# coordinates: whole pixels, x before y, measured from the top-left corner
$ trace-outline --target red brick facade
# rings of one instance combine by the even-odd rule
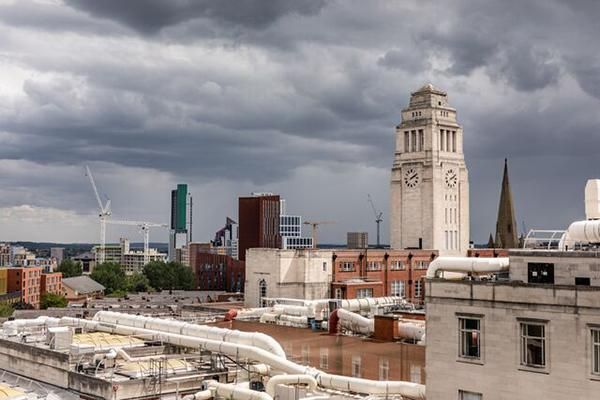
[[[21,292],[21,301],[31,305],[35,308],[39,308],[41,294],[40,291],[42,271],[42,267],[16,267],[7,269],[7,284],[8,292]]]
[[[58,294],[62,294],[62,273],[49,273],[41,275],[40,288],[40,296],[42,296],[46,293]]]
[[[190,264],[195,276],[197,290],[221,290],[229,292],[243,292],[245,279],[245,262],[237,260],[229,256],[225,255],[210,253],[203,251],[196,251],[190,254]],[[190,250],[194,249],[191,246]]]
[[[250,197],[240,197],[238,207],[239,237],[239,251],[238,256],[239,260],[245,261],[246,250],[250,248],[281,248],[281,238],[279,230],[280,214],[280,195],[259,195]]]
[[[430,262],[437,257],[437,251],[431,250],[402,250],[380,249],[363,249],[359,250],[335,250],[333,257],[333,277],[331,293],[333,297],[348,299],[360,297],[371,297],[402,295],[407,299],[417,304],[423,303],[424,295],[424,285],[423,280]]]

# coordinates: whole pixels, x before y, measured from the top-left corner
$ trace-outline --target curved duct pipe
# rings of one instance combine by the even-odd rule
[[[16,335],[19,329],[24,327],[45,326],[58,326],[60,319],[46,316],[40,316],[34,319],[23,319],[7,321],[2,324],[3,330],[5,330],[8,335]]]
[[[507,257],[488,258],[478,257],[438,257],[430,263],[426,276],[429,280],[438,276],[438,272],[456,272],[464,274],[472,273],[473,274],[479,274],[490,273],[508,270],[509,268],[509,258]]]
[[[265,313],[272,309],[269,307],[263,307],[261,308],[237,309],[232,309],[228,311],[225,315],[225,321],[233,320],[239,318],[241,319],[246,318],[252,318],[261,317]]]
[[[303,384],[308,386],[311,392],[315,392],[317,387],[317,382],[315,378],[309,375],[298,375],[278,375],[270,378],[266,386],[266,393],[270,395],[271,397],[275,397],[275,390],[277,385],[281,384],[290,385],[294,385]]]
[[[286,357],[284,350],[278,342],[270,336],[256,332],[251,333],[203,325],[191,324],[174,320],[168,320],[139,316],[107,311],[100,311],[94,316],[93,320],[97,321],[136,327],[158,331],[192,336],[214,340],[245,344],[262,348],[282,358]]]
[[[374,331],[374,320],[372,319],[366,318],[358,314],[348,311],[344,309],[337,309],[337,315],[339,319],[339,325],[344,328],[352,331],[358,333],[366,335],[371,335]]]
[[[255,391],[250,389],[241,387],[236,385],[230,384],[219,383],[215,381],[209,381],[208,386],[214,396],[219,396],[227,399],[238,400],[273,400],[272,396],[264,392]]]
[[[208,389],[202,391],[200,391],[194,394],[184,396],[182,400],[209,400],[213,398],[213,394],[212,390]]]
[[[372,307],[376,306],[389,305],[401,304],[405,302],[404,298],[397,296],[399,297],[389,297],[367,298],[344,300],[341,301],[341,308],[350,311],[358,312],[363,311],[370,311]]]
[[[411,382],[397,381],[374,381],[366,379],[329,374],[314,368],[303,366],[276,355],[271,352],[259,347],[237,343],[220,341],[172,333],[163,332],[147,329],[68,317],[62,317],[61,324],[83,327],[87,329],[119,334],[143,337],[158,336],[165,342],[178,346],[197,349],[201,348],[212,352],[225,354],[232,357],[245,358],[269,365],[271,369],[271,374],[278,372],[289,374],[309,375],[314,376],[320,386],[329,389],[362,393],[391,395],[396,394],[415,399],[425,399],[425,386]]]
[[[419,342],[423,341],[425,338],[425,333],[426,329],[424,324],[419,324],[411,322],[407,322],[399,321],[398,324],[398,333],[399,337],[403,338],[412,339]]]
[[[564,250],[574,247],[575,243],[579,242],[584,243],[600,243],[600,220],[587,220],[583,221],[577,221],[572,223],[559,243],[559,249]]]
[[[311,307],[303,306],[278,305],[277,305],[273,307],[272,311],[277,314],[284,314],[296,316],[314,317],[313,311]]]

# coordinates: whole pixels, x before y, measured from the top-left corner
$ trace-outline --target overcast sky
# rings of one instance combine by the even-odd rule
[[[253,191],[273,191],[287,198],[288,212],[338,223],[321,227],[321,241],[344,244],[346,230],[368,230],[373,242],[375,235],[374,217],[366,198],[369,192],[384,213],[383,238],[388,242],[389,178],[394,149],[394,130],[411,92],[429,81],[447,91],[464,129],[466,158],[470,173],[472,241],[484,244],[495,226],[503,162],[508,156],[519,227],[565,229],[570,221],[583,217],[583,189],[587,179],[600,176],[600,2],[592,0],[513,0],[499,1],[231,0],[0,0],[0,240],[16,240],[94,242],[98,236],[95,199],[83,170],[86,163],[92,167],[101,192],[112,199],[114,218],[168,222],[171,187],[186,181],[194,197],[194,240],[209,240],[229,216],[237,219],[237,197]],[[109,240],[125,235],[142,240],[136,231],[110,227]],[[167,231],[154,230],[151,240],[167,241]]]

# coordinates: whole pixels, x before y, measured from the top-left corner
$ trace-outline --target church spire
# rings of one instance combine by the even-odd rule
[[[507,159],[505,159],[504,170],[502,184],[496,229],[496,236],[495,241],[496,247],[507,248],[505,249],[518,247],[517,231],[516,222],[511,189],[510,188]]]

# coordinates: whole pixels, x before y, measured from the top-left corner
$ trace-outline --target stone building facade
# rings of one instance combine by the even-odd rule
[[[469,245],[469,188],[468,173],[463,154],[463,131],[456,118],[456,110],[449,106],[447,94],[429,83],[411,94],[409,106],[402,111],[402,123],[396,127],[396,139],[395,154],[391,177],[390,232],[390,241],[392,249],[438,249],[441,255],[465,255]]]
[[[463,399],[476,400],[583,399],[597,399],[600,388],[600,277],[599,272],[600,256],[594,252],[576,252],[511,250],[509,279],[496,281],[466,280],[453,281],[438,279],[426,280],[427,322],[427,400]]]

